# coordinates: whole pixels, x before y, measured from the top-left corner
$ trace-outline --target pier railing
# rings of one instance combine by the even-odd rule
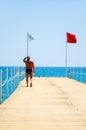
[[[6,68],[6,72],[5,70],[6,74],[5,72],[3,76],[3,70],[0,70],[0,104],[12,94],[17,87],[19,83],[25,76],[25,72],[24,67],[15,67],[11,68]],[[4,75],[5,75],[5,79],[3,80]]]
[[[78,67],[74,68],[76,67],[72,68],[74,67],[69,67],[67,71],[67,77],[78,81],[81,82],[86,83],[86,67],[82,67],[84,68],[80,67]]]
[[[37,67],[35,68],[35,72],[34,76],[37,77],[67,77],[78,81],[84,83],[86,83],[86,67],[72,67],[68,66],[66,71],[66,67]]]

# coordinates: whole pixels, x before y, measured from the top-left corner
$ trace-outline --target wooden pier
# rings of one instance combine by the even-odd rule
[[[18,88],[15,91],[5,102],[0,105],[0,130],[86,130],[86,84],[81,83],[71,79],[65,78],[38,78],[34,77],[33,80],[33,87],[26,87],[26,84],[25,79],[20,83]]]

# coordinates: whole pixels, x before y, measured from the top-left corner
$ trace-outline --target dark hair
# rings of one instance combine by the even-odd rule
[[[28,56],[27,59],[30,60],[30,56]]]

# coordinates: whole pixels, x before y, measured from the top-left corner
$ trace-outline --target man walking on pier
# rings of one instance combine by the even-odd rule
[[[26,78],[27,88],[28,86],[28,76],[30,76],[30,87],[32,87],[32,80],[34,69],[34,65],[33,61],[30,61],[30,57],[28,56],[24,58],[23,61],[25,63],[26,67]]]

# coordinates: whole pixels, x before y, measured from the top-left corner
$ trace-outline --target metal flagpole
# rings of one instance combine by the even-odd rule
[[[27,33],[27,57],[28,55],[28,31]]]
[[[67,76],[67,41],[66,43],[66,78]]]

